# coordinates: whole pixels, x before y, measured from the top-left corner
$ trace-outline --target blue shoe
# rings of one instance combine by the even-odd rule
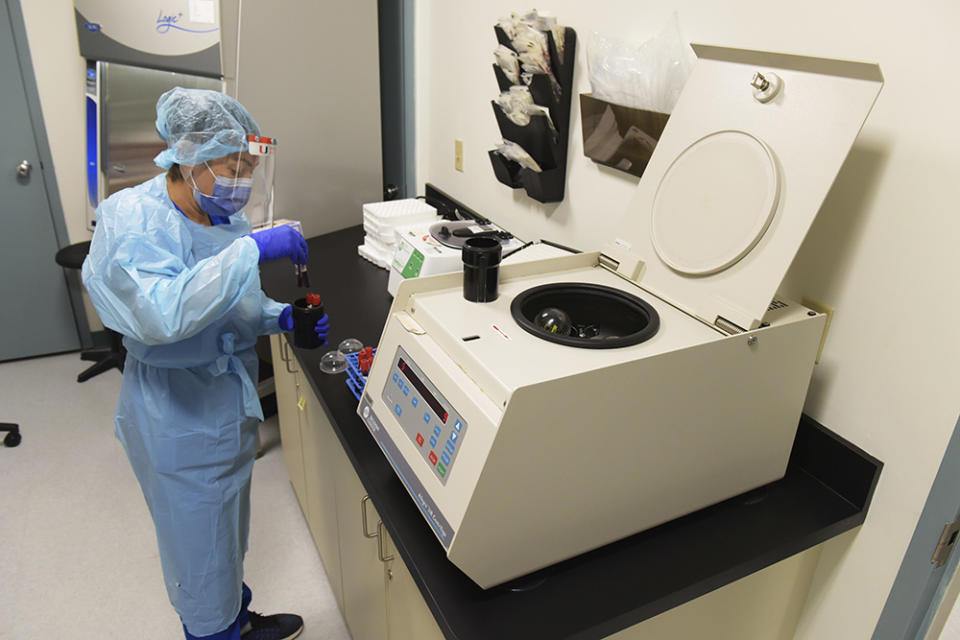
[[[250,629],[242,633],[241,640],[291,640],[300,635],[304,627],[303,620],[300,616],[292,614],[278,614],[266,616],[250,611],[249,616]]]

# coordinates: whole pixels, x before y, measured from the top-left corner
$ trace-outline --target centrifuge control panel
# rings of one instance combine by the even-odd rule
[[[383,400],[438,479],[445,485],[467,432],[467,423],[437,389],[403,349],[399,347],[382,393]]]

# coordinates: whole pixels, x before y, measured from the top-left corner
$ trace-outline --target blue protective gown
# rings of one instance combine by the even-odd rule
[[[258,420],[263,419],[256,388],[258,362],[253,348],[258,335],[280,333],[278,318],[285,305],[269,299],[261,292],[258,247],[247,235],[252,230],[243,212],[231,216],[228,224],[206,227],[193,222],[177,210],[167,194],[165,174],[111,196],[98,207],[96,231],[82,271],[83,281],[104,325],[122,334],[128,352],[115,422],[116,431],[140,483],[155,524],[165,582],[171,602],[192,635],[201,636],[217,633],[233,623],[241,606],[242,565],[249,533],[250,485]]]

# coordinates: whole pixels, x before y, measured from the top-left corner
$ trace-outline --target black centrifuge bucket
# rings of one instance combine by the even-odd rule
[[[468,239],[462,249],[462,259],[464,267],[463,282],[463,294],[465,299],[472,302],[488,302],[496,300],[498,296],[498,272],[502,254],[502,248],[498,239],[486,237]]]

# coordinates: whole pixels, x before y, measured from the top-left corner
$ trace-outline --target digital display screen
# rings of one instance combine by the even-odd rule
[[[410,382],[419,392],[424,399],[443,423],[446,423],[448,418],[448,412],[433,395],[426,386],[407,364],[403,358],[399,358],[399,369]]]

